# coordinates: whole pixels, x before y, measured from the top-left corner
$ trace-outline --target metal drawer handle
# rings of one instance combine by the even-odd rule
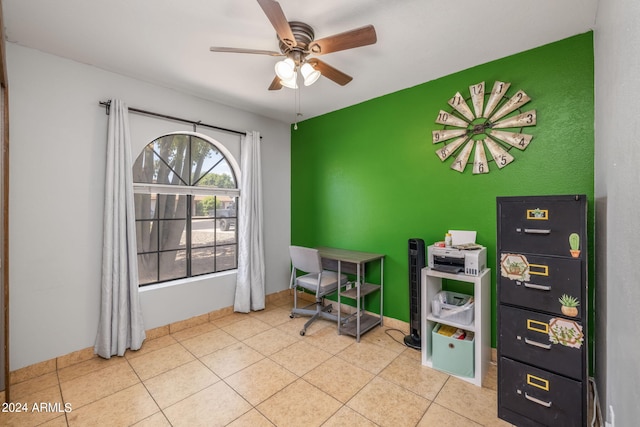
[[[527,338],[525,338],[525,343],[530,345],[549,350],[551,349],[551,344],[544,344],[536,341],[530,340]]]
[[[551,286],[535,284],[533,283],[524,283],[524,286],[527,288],[537,289],[540,290],[549,291],[551,290]]]
[[[525,391],[525,398],[531,401],[540,405],[548,408],[551,407],[552,403],[551,401],[547,402],[545,402],[541,400],[528,395]]]
[[[532,234],[550,234],[552,230],[548,229],[531,229],[525,228],[524,231],[525,233]]]

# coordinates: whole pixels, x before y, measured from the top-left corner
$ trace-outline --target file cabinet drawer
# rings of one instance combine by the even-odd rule
[[[500,272],[498,278],[498,295],[500,303],[511,304],[565,316],[581,318],[585,290],[582,275],[582,265],[579,259],[553,257],[507,252],[502,252],[499,256]],[[559,301],[564,294],[573,297],[580,303],[575,310],[563,310],[562,305]]]
[[[582,406],[584,405],[582,383],[506,358],[502,357],[500,361],[499,383],[499,415],[502,419],[505,414],[500,412],[503,408],[507,410],[502,412],[513,412],[532,421],[529,425],[580,427],[584,425]],[[526,424],[518,421],[518,426]],[[509,421],[508,414],[505,419]]]
[[[583,328],[579,321],[553,316],[506,306],[500,306],[499,339],[501,346],[501,355],[561,374],[579,380],[585,374],[582,359],[583,355],[582,350],[585,338],[583,334]]]
[[[578,234],[579,238],[577,250],[584,252],[582,247],[587,242],[581,226],[586,216],[586,204],[584,196],[557,196],[552,198],[544,197],[529,196],[521,198],[498,198],[498,235],[499,249],[504,252],[509,251],[535,253],[571,257],[569,236],[574,233]]]

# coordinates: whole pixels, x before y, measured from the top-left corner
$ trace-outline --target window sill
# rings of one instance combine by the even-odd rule
[[[237,269],[233,270],[229,270],[195,277],[182,279],[151,285],[144,286],[139,288],[139,293],[141,293],[155,290],[169,287],[178,286],[186,284],[190,284],[218,277],[222,277],[237,274]]]

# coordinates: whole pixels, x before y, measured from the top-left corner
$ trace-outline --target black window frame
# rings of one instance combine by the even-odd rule
[[[148,204],[153,206],[151,215],[140,217],[137,206],[135,222],[138,236],[145,227],[150,227],[149,237],[155,237],[155,247],[143,248],[138,243],[137,256],[140,264],[141,257],[147,257],[147,265],[155,266],[155,280],[149,280],[152,268],[146,268],[143,274],[139,269],[138,286],[142,287],[218,273],[237,270],[238,260],[238,218],[237,214],[240,201],[240,192],[238,186],[238,166],[234,158],[223,145],[208,136],[193,132],[175,132],[160,137],[145,146],[134,164],[134,196],[149,195]],[[154,144],[165,137],[184,136],[188,139],[187,156],[181,161],[188,162],[189,172],[187,177],[179,177],[179,184],[158,184],[154,182],[135,182],[136,172],[141,157],[145,155],[145,150],[149,149],[153,151],[155,161],[160,162],[173,173],[179,175],[174,169],[168,159],[164,159],[158,151],[154,149]],[[194,178],[191,173],[192,161],[191,156],[193,137],[212,145],[212,149],[222,157],[203,174]],[[232,187],[198,186],[201,180],[224,160],[229,171]],[[162,248],[161,239],[162,225],[172,221],[184,221],[182,236],[176,247]],[[175,252],[176,261],[180,252],[184,253],[184,274],[162,276],[162,253]],[[170,200],[174,197],[178,204],[182,196],[186,198],[183,215],[160,218],[161,200]],[[213,236],[209,243],[193,243],[194,224],[203,223],[212,220]],[[195,252],[211,251],[212,268],[203,272],[197,268],[194,273]],[[196,202],[199,197],[213,197],[213,208],[205,212],[197,212]],[[229,224],[233,224],[233,237],[228,243],[219,239],[218,233],[228,233],[230,228]],[[219,202],[223,196],[227,202],[226,215],[222,217]],[[233,257],[230,263],[229,252]]]

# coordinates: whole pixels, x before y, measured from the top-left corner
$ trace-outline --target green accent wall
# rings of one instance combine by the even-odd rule
[[[588,32],[453,74],[299,123],[298,129],[291,131],[291,166],[292,244],[344,248],[385,254],[384,273],[384,316],[409,321],[408,256],[408,238],[422,238],[427,246],[443,238],[448,229],[477,230],[477,242],[487,247],[488,265],[492,270],[492,347],[496,345],[495,281],[496,253],[496,196],[587,194],[589,201],[589,277],[593,283],[594,189],[594,76],[593,33]],[[469,164],[462,174],[449,168],[454,158],[442,162],[434,152],[443,144],[432,144],[432,131],[443,128],[434,122],[440,110],[450,111],[447,101],[458,92],[469,97],[469,86],[484,81],[487,93],[497,80],[512,83],[507,95],[511,96],[521,88],[533,99],[522,110],[537,110],[537,124],[522,131],[535,136],[525,151],[510,150],[516,161],[501,170],[491,161],[489,174],[473,175]],[[378,306],[366,307],[377,312]]]

